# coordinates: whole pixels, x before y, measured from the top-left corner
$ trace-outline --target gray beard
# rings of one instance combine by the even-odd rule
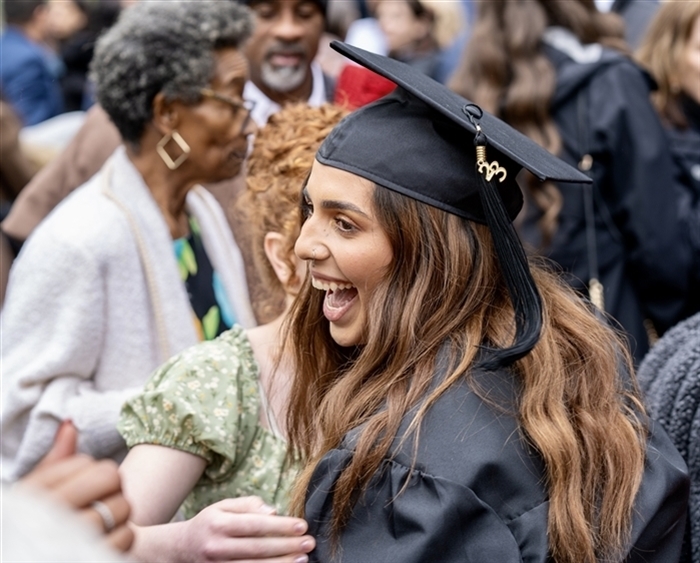
[[[286,93],[299,88],[303,83],[307,75],[308,67],[303,64],[297,67],[275,67],[266,61],[261,64],[261,80],[268,88],[274,91]]]

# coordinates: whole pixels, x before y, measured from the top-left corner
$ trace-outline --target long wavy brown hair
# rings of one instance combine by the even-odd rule
[[[292,512],[303,516],[305,495],[316,466],[328,451],[338,446],[347,432],[364,424],[351,462],[339,477],[333,492],[332,537],[336,539],[348,522],[354,505],[385,457],[391,457],[390,446],[408,411],[427,396],[412,421],[412,430],[418,429],[423,415],[446,389],[472,372],[480,345],[509,346],[513,337],[514,315],[488,228],[418,202],[379,186],[374,193],[374,212],[392,244],[393,260],[368,306],[365,345],[352,349],[338,347],[330,337],[328,323],[322,315],[323,294],[306,283],[293,307],[287,328],[289,351],[294,354],[297,370],[287,422],[291,451],[308,461],[292,491]],[[591,563],[608,558],[619,561],[628,545],[633,505],[644,468],[646,426],[643,407],[634,383],[621,377],[621,367],[632,373],[630,357],[618,335],[598,320],[580,298],[541,266],[531,267],[543,301],[543,328],[540,340],[531,353],[512,366],[523,385],[516,412],[523,439],[536,448],[544,460],[549,501],[548,539],[553,559],[560,563]],[[448,342],[453,354],[450,374],[437,389],[431,390],[437,353]],[[476,389],[494,409],[498,407]]]
[[[554,154],[561,151],[561,137],[549,111],[556,84],[555,69],[542,51],[541,45],[542,37],[547,27],[558,26],[570,30],[583,44],[598,43],[626,52],[623,21],[615,14],[598,12],[593,0],[483,0],[478,3],[478,14],[464,55],[450,81],[449,87],[502,119]],[[546,246],[557,229],[558,216],[562,205],[562,196],[552,182],[539,183],[530,175],[526,184],[534,202],[542,214],[539,225]]]
[[[318,148],[330,131],[349,112],[329,103],[316,108],[304,103],[294,103],[286,106],[270,117],[266,125],[258,131],[248,163],[247,188],[236,201],[236,218],[248,225],[246,240],[256,269],[262,281],[254,298],[257,316],[264,322],[268,322],[279,315],[283,309],[285,291],[265,253],[264,241],[267,232],[277,232],[282,234],[286,243],[285,253],[290,271],[295,272],[293,246],[299,233],[300,221],[297,212],[302,184],[308,175]],[[289,279],[290,286],[296,284],[297,279]]]
[[[700,2],[666,2],[660,8],[649,26],[643,41],[636,55],[638,60],[650,72],[657,82],[658,88],[652,95],[652,99],[661,117],[674,126],[685,129],[688,124],[680,104],[681,91],[679,81],[679,73],[683,71],[682,58],[690,40],[693,28],[700,15]]]

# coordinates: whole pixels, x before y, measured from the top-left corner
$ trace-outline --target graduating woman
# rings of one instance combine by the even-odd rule
[[[511,223],[523,204],[515,176],[523,166],[542,179],[585,183],[585,177],[497,119],[403,63],[336,43],[337,50],[400,85],[394,93],[345,117],[322,144],[303,193],[305,221],[295,247],[297,255],[309,262],[309,276],[292,310],[288,334],[297,372],[287,424],[291,446],[308,461],[293,491],[292,509],[306,517],[317,544],[312,561],[567,562],[629,561],[672,562],[679,556],[689,486],[685,465],[663,431],[646,418],[623,340],[598,320],[591,305],[544,268],[528,263]]]

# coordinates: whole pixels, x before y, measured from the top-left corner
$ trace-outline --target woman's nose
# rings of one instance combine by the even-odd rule
[[[302,260],[311,260],[313,257],[312,247],[309,238],[308,220],[302,227],[299,236],[296,241],[294,248],[295,253],[298,258]]]

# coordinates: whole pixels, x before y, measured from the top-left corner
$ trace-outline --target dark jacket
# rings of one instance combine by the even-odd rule
[[[700,104],[686,96],[681,97],[681,107],[688,122],[688,128],[667,127],[666,132],[675,167],[675,179],[682,190],[681,213],[688,226],[689,237],[694,248],[700,248]],[[687,310],[691,314],[700,310],[700,258],[698,258],[694,283]]]
[[[661,333],[689,315],[688,300],[693,286],[694,250],[678,214],[681,191],[674,181],[672,159],[661,123],[649,99],[650,79],[625,56],[603,49],[598,60],[582,64],[553,47],[545,46],[545,52],[556,68],[557,83],[550,111],[562,138],[563,148],[560,157],[576,167],[585,153],[593,157],[592,171],[595,224],[595,244],[600,279],[604,287],[605,310],[619,322],[627,333],[635,359],[639,362],[648,349],[648,329]],[[562,267],[572,285],[584,293],[591,274],[586,228],[583,186],[576,184],[558,184],[563,199],[558,228],[549,247],[543,248],[537,221],[540,215],[533,201],[528,200],[527,213],[520,230],[523,239]]]
[[[451,387],[430,409],[423,421],[414,465],[412,439],[401,444],[398,437],[393,443],[393,459],[386,459],[356,506],[349,524],[340,537],[337,561],[348,563],[551,563],[547,533],[548,503],[542,458],[521,438],[516,418],[486,403],[464,381]],[[626,563],[675,563],[680,553],[687,507],[688,486],[687,467],[661,427],[653,426],[648,446],[647,463],[633,518],[632,545]],[[339,448],[330,451],[315,470],[307,496],[306,513],[310,534],[316,538],[317,546],[310,561],[327,563],[333,561],[328,524],[330,517],[333,486],[353,455],[354,431],[347,436]],[[512,405],[518,384],[509,371],[476,374],[477,383],[491,401]],[[398,434],[403,437],[410,420],[406,417]],[[397,495],[408,479],[408,487]]]

